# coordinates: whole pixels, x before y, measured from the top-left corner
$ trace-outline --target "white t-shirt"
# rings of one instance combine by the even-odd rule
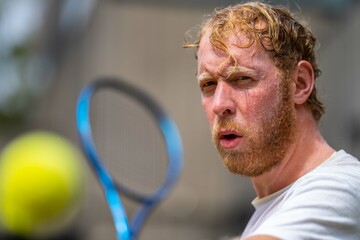
[[[340,240],[360,239],[360,162],[354,157],[342,150],[335,153],[323,163],[315,169],[300,178],[291,185],[279,191],[261,199],[255,198],[252,203],[255,208],[255,211],[247,225],[242,235],[242,240],[249,236],[260,235],[268,235],[282,239],[290,240],[321,239],[331,240],[332,239]]]

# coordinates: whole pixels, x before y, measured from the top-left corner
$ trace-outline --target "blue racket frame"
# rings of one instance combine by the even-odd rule
[[[114,221],[116,231],[118,240],[132,240],[136,239],[144,222],[157,205],[165,198],[167,197],[170,191],[179,178],[183,165],[183,148],[180,134],[174,121],[166,113],[155,100],[143,91],[128,83],[121,78],[100,78],[88,84],[82,89],[78,98],[76,116],[77,129],[83,149],[103,188],[105,197]],[[161,132],[165,142],[167,151],[168,163],[167,173],[163,183],[151,196],[141,195],[126,188],[122,185],[114,180],[98,154],[92,135],[90,119],[90,112],[91,100],[95,93],[104,88],[111,88],[126,94],[130,97],[142,104],[144,108],[148,110],[155,120]],[[130,223],[119,193],[123,194],[132,199],[142,204],[132,218]]]

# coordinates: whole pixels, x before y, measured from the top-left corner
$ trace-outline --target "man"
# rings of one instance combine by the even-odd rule
[[[250,2],[218,10],[203,23],[198,40],[194,43],[186,43],[184,47],[196,47],[198,64],[197,76],[202,96],[202,103],[211,127],[213,140],[225,164],[231,172],[247,176],[251,178],[257,197],[252,203],[255,211],[242,235],[243,239],[360,239],[360,164],[358,160],[344,151],[335,151],[322,137],[317,125],[324,111],[324,106],[318,99],[315,86],[315,80],[320,74],[314,51],[316,41],[312,33],[304,26],[294,19],[287,9],[256,2]]]

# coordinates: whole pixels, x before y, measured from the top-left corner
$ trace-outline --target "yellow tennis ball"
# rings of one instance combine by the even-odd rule
[[[0,156],[0,219],[4,228],[13,233],[22,236],[31,236],[50,235],[69,225],[81,203],[84,190],[84,174],[81,160],[82,156],[78,149],[74,146],[66,139],[54,133],[42,131],[36,131],[27,133],[16,138],[7,145],[3,150]]]

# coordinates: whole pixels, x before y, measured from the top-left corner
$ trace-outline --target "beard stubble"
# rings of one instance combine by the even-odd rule
[[[265,117],[263,114],[259,124],[251,127],[247,126],[242,126],[229,117],[219,118],[215,124],[212,133],[213,141],[225,165],[231,172],[242,175],[252,177],[259,176],[268,171],[281,162],[285,155],[289,146],[291,145],[295,131],[295,112],[291,100],[289,82],[283,79],[280,84],[279,96],[280,100],[269,117]],[[221,127],[231,131],[241,133],[242,137],[248,144],[242,148],[230,149],[226,149],[222,148],[219,141],[218,132]]]

